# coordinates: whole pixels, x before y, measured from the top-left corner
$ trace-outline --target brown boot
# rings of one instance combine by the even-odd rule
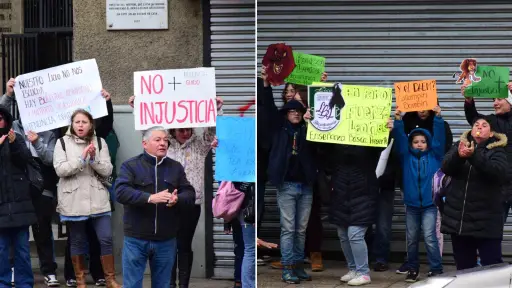
[[[84,255],[74,255],[76,256],[71,256],[71,258],[75,274],[77,284],[77,288],[86,288],[85,275],[85,260]]]
[[[115,268],[114,259],[113,255],[103,255],[105,256],[101,256],[101,260],[104,272],[106,283],[106,287],[111,288],[122,288],[122,286],[116,282],[115,275]]]
[[[282,265],[280,260],[276,261],[271,262],[271,268],[275,269],[279,269],[281,270],[283,269],[283,265]]]
[[[322,261],[322,257],[321,252],[311,252],[310,254],[311,264],[311,268],[313,272],[320,272],[324,270]]]

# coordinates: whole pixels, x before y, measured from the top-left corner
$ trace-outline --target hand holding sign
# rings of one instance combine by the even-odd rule
[[[418,111],[429,110],[437,105],[437,97],[436,80],[421,80],[423,81],[401,82],[394,83],[395,89],[396,102],[403,112],[409,112]]]
[[[14,78],[10,78],[7,83],[6,86],[6,95],[10,97],[13,95],[14,91],[15,80]]]

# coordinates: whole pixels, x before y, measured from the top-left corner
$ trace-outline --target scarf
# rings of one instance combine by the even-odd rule
[[[292,145],[291,154],[294,155],[298,155],[300,150],[300,141],[302,134],[301,124],[292,124],[291,122],[287,121],[285,127],[288,134],[291,138],[292,142],[291,141]]]

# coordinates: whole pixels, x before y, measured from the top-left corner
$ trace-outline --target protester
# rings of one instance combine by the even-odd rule
[[[256,270],[254,265],[256,256],[255,253],[255,246],[254,242],[255,238],[255,218],[254,211],[255,183],[245,182],[233,182],[235,188],[245,194],[244,201],[238,219],[242,229],[243,240],[244,244],[244,250],[242,268],[242,288],[254,288],[256,284]]]
[[[31,197],[31,183],[26,172],[32,156],[25,143],[22,136],[16,134],[12,128],[13,120],[12,116],[6,108],[0,106],[0,171],[2,174],[2,181],[0,181],[0,264],[0,281],[5,287],[9,287],[11,282],[11,268],[9,264],[9,253],[11,246],[14,246],[14,268],[16,271],[14,278],[15,285],[19,288],[26,288],[34,286],[34,279],[31,266],[29,238],[29,226],[35,224],[37,220]]]
[[[483,266],[501,263],[502,259],[501,243],[503,238],[503,230],[504,222],[501,190],[507,183],[509,164],[506,157],[506,151],[508,136],[495,132],[497,126],[495,115],[485,116],[480,115],[475,117],[471,131],[467,131],[462,134],[459,142],[454,145],[443,161],[442,170],[446,175],[451,177],[451,182],[447,189],[442,221],[442,232],[451,235],[454,257],[458,270],[473,268],[477,266],[477,251]],[[495,100],[495,106],[499,105],[499,101]]]
[[[407,135],[404,130],[404,123],[401,119],[401,114],[398,108],[395,114],[395,123],[394,136],[396,148],[399,154],[403,175],[404,202],[406,206],[406,217],[407,251],[409,271],[406,278],[406,282],[414,282],[418,280],[419,274],[419,235],[423,232],[430,268],[429,277],[442,274],[441,256],[436,231],[436,222],[438,211],[432,197],[432,177],[440,167],[445,148],[445,125],[440,115],[441,110],[439,106],[434,107],[435,116],[433,122],[433,137],[428,130],[421,128],[414,129]]]
[[[31,131],[25,132],[22,124],[21,119],[13,121],[12,128],[25,142],[30,152],[33,160],[39,165],[44,182],[43,191],[31,184],[31,197],[37,218],[37,223],[32,226],[32,231],[36,246],[40,265],[40,270],[48,287],[56,287],[60,285],[56,277],[56,272],[57,266],[55,259],[52,224],[53,215],[55,212],[55,199],[56,195],[58,178],[53,167],[53,154],[57,137],[55,130],[46,131],[38,133]],[[6,93],[0,99],[0,105],[8,109],[12,107],[15,98],[14,91],[15,78],[11,78],[6,84]]]
[[[61,221],[69,223],[71,241],[70,252],[76,277],[77,287],[85,287],[85,271],[84,262],[88,249],[88,244],[86,230],[86,221],[91,218],[101,246],[101,259],[107,287],[122,287],[115,281],[115,271],[112,244],[111,210],[110,197],[100,178],[106,178],[110,176],[112,171],[112,166],[107,146],[104,140],[95,135],[92,114],[80,108],[72,114],[70,128],[64,137],[59,140],[55,148],[54,157],[54,166],[57,174],[60,178],[58,188],[58,211],[61,215]]]
[[[490,121],[494,122],[495,132],[505,134],[508,139],[512,139],[512,114],[511,110],[512,100],[512,95],[509,90],[508,98],[495,98],[493,105],[496,114],[489,115]],[[507,172],[508,176],[508,181],[503,186],[502,191],[505,201],[503,202],[504,210],[503,208],[505,223],[512,203],[512,141],[509,141],[505,149],[507,156],[507,160],[509,164],[509,168]],[[464,106],[465,114],[467,122],[471,125],[476,117],[481,117],[483,114],[478,113],[476,108],[474,99],[470,97],[465,98]],[[461,89],[461,93],[464,97],[464,91],[467,86],[462,84]],[[512,81],[508,85],[508,89],[512,91]]]
[[[373,251],[376,262],[373,268],[376,272],[386,271],[390,268],[388,267],[392,225],[392,221],[394,209],[394,204],[396,181],[397,178],[401,179],[401,171],[399,157],[394,146],[389,159],[384,174],[379,179],[380,190],[378,204],[378,215],[376,225],[376,233],[374,242]],[[406,112],[402,118],[404,131],[408,136],[415,128],[421,128],[429,131],[432,136],[435,133],[433,127],[435,112],[431,110],[424,110],[415,112]],[[453,136],[449,124],[444,120],[445,134],[445,154],[451,148],[453,141]],[[404,262],[396,272],[400,274],[407,274],[409,270],[408,262]],[[441,255],[442,253],[443,235],[436,229],[440,250]],[[437,223],[440,224],[440,214],[438,214]]]
[[[332,178],[333,191],[331,195],[331,204],[329,208],[329,222],[337,226],[337,230],[341,245],[349,270],[350,271],[339,279],[349,285],[359,286],[371,283],[370,272],[368,264],[368,249],[365,240],[365,235],[368,227],[374,224],[378,191],[378,184],[375,171],[382,148],[335,144],[330,144],[324,149],[329,157],[325,159],[328,170],[333,171]],[[393,127],[393,123],[390,118],[386,126],[390,131]],[[304,117],[308,121],[311,117],[309,110]]]
[[[169,133],[164,127],[154,127],[144,131],[143,137],[143,153],[124,162],[121,167],[116,184],[117,201],[124,205],[124,227],[123,268],[123,283],[125,287],[142,287],[146,262],[150,260],[152,287],[157,288],[171,286],[171,271],[176,258],[178,223],[182,222],[181,211],[194,209],[195,192],[192,186],[186,178],[184,166],[167,156]]]

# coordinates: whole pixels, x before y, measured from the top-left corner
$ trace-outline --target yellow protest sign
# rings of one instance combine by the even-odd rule
[[[388,146],[389,130],[385,127],[390,116],[392,100],[392,88],[372,87],[366,86],[346,85],[342,85],[341,93],[335,93],[334,97],[332,87],[320,86],[308,86],[308,99],[311,106],[310,110],[312,118],[307,130],[307,140],[317,142],[353,145],[361,146],[384,147]],[[331,109],[329,104],[332,100],[336,105]]]

